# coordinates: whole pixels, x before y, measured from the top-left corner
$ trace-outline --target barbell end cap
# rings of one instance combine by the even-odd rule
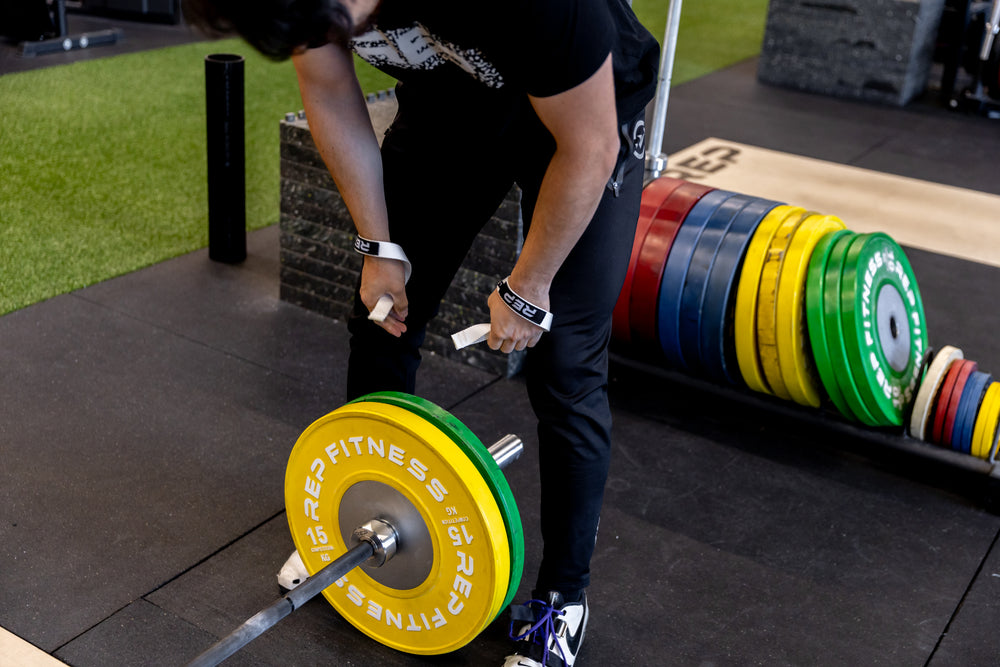
[[[373,567],[381,567],[395,555],[398,547],[398,533],[392,525],[381,519],[372,519],[356,529],[352,535],[355,544],[362,542],[367,542],[372,546],[373,554],[364,564]]]
[[[648,176],[648,180],[651,181],[657,179],[667,167],[667,156],[661,153],[656,155],[651,154],[647,154],[645,170]]]

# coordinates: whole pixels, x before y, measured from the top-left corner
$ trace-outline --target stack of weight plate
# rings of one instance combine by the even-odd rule
[[[1000,428],[1000,382],[993,381],[992,375],[979,370],[977,362],[965,359],[962,350],[952,346],[945,346],[934,355],[927,367],[914,401],[909,423],[909,432],[912,437],[993,462],[996,461]]]
[[[644,189],[638,227],[627,277],[613,315],[613,334],[617,341],[662,355],[676,368],[723,383],[742,385],[732,332],[735,291],[747,247],[761,220],[779,203],[715,189],[699,184],[664,177],[653,182]]]
[[[815,250],[808,270],[806,304],[809,336],[816,365],[829,398],[841,413],[870,426],[901,426],[915,396],[928,347],[927,329],[920,294],[911,268],[901,248],[884,233],[857,234],[844,230],[824,237]]]
[[[628,273],[612,319],[614,340],[644,353],[655,351],[670,367],[707,380],[751,389],[814,408],[829,402],[846,417],[872,426],[901,426],[915,393],[927,348],[926,324],[917,284],[902,249],[885,234],[853,234],[838,218],[777,202],[663,176],[644,189],[638,226]]]

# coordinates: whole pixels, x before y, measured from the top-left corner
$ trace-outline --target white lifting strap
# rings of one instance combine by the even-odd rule
[[[521,317],[535,324],[546,331],[550,331],[553,318],[552,313],[525,300],[510,288],[507,277],[497,283],[497,290],[503,301],[510,309]],[[456,350],[485,341],[488,336],[491,327],[489,323],[476,324],[451,335]]]
[[[401,246],[397,244],[385,241],[376,241],[363,238],[359,235],[355,238],[354,247],[357,252],[363,255],[396,260],[404,262],[404,283],[408,283],[412,270],[412,266]],[[393,300],[390,294],[383,294],[370,313],[368,319],[377,322],[383,322],[393,307]]]

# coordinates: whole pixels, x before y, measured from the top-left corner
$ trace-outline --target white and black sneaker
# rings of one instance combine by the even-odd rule
[[[581,647],[589,614],[587,599],[584,592],[579,602],[566,603],[560,593],[553,591],[548,593],[546,601],[535,599],[516,607],[511,607],[511,638],[517,642],[516,653],[506,657],[503,667],[572,667]]]

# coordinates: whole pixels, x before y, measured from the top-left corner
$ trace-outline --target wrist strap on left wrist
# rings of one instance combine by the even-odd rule
[[[354,248],[359,254],[386,259],[392,259],[400,261],[404,263],[404,283],[408,282],[411,274],[412,268],[411,264],[401,246],[395,243],[384,241],[369,240],[358,235],[355,240],[354,244]]]
[[[404,265],[404,284],[408,283],[412,269],[411,264],[401,246],[392,242],[369,240],[358,235],[355,240],[354,245],[355,250],[362,255],[401,261]],[[384,322],[393,306],[393,297],[388,294],[383,294],[378,300],[375,306],[370,312],[368,319],[377,322]]]
[[[551,312],[528,301],[519,295],[509,286],[508,278],[504,278],[497,283],[497,288],[499,295],[505,304],[515,313],[546,331],[550,331],[553,317]]]

